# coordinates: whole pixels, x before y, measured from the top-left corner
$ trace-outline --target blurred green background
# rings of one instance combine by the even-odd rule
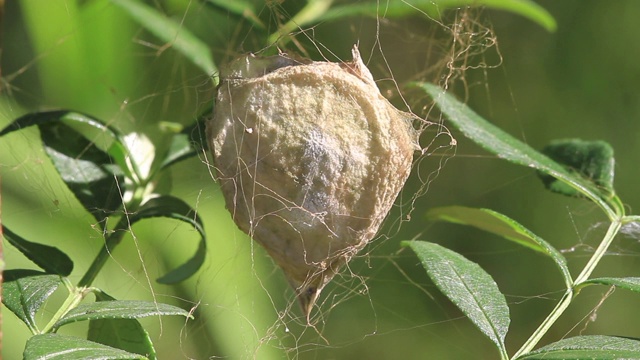
[[[512,354],[543,319],[562,294],[562,281],[551,261],[480,231],[460,226],[425,223],[423,214],[432,206],[459,205],[490,208],[510,216],[566,252],[571,268],[578,272],[604,233],[606,219],[592,203],[546,192],[534,172],[492,157],[456,133],[456,151],[437,151],[419,164],[402,197],[405,202],[426,183],[427,191],[414,202],[410,220],[396,228],[401,208],[395,209],[380,237],[325,289],[312,327],[305,326],[284,278],[263,251],[235,229],[203,155],[179,164],[167,175],[163,186],[198,210],[208,232],[209,256],[202,271],[176,288],[154,284],[154,279],[190,256],[195,249],[197,236],[193,229],[171,221],[155,220],[137,224],[94,283],[119,299],[153,299],[196,309],[194,322],[171,318],[143,320],[153,334],[160,358],[355,359],[489,359],[498,357],[492,346],[430,283],[416,257],[408,250],[400,251],[399,240],[413,238],[438,242],[479,263],[494,277],[511,306],[512,321],[507,343]],[[487,51],[471,59],[468,65],[487,64],[483,67],[462,71],[452,89],[474,109],[500,127],[538,149],[554,138],[603,139],[616,150],[616,189],[632,214],[640,201],[637,189],[640,119],[640,44],[637,40],[640,2],[632,0],[537,1],[557,20],[557,32],[551,33],[521,16],[493,10],[451,11],[443,18],[444,27],[421,13],[401,19],[355,17],[316,25],[307,39],[300,33],[287,49],[318,59],[348,59],[352,43],[360,42],[360,51],[386,94],[398,99],[391,77],[400,85],[409,80],[441,81],[441,68],[430,68],[451,49],[452,23],[472,34],[474,49]],[[108,0],[6,1],[2,26],[0,128],[29,111],[66,108],[89,113],[125,131],[145,132],[161,148],[168,136],[158,124],[163,121],[189,125],[211,101],[214,92],[210,79],[181,55],[149,33]],[[102,244],[101,234],[57,175],[41,147],[36,128],[0,138],[0,172],[2,183],[2,223],[27,239],[54,245],[69,253],[76,265],[71,281],[79,280]],[[241,17],[193,0],[155,0],[148,3],[185,26],[209,45],[218,65],[241,53],[263,50],[267,36],[301,8],[301,1],[255,2],[256,13],[267,26],[263,31]],[[607,288],[586,288],[543,341],[579,334],[603,334],[640,337],[640,315],[635,311],[639,298],[620,289],[606,298]],[[637,276],[640,271],[639,235],[630,230],[616,241],[594,275]],[[3,359],[19,359],[29,332],[11,313],[3,311]],[[6,246],[4,252],[8,268],[31,266],[16,250]],[[86,329],[81,323],[60,331],[81,336]],[[419,113],[426,100],[417,98],[413,110]],[[497,48],[483,31],[494,30]],[[52,314],[41,313],[43,323]],[[439,169],[437,176],[424,180]]]

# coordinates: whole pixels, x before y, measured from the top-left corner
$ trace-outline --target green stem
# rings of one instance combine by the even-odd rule
[[[84,298],[88,292],[88,289],[85,287],[74,287],[69,293],[67,298],[40,333],[47,333],[51,331],[56,323],[72,309],[78,306],[78,305]]]
[[[640,216],[636,215],[632,215],[630,216],[625,216],[622,220],[623,224],[631,223],[636,222],[640,222]]]
[[[77,287],[87,287],[91,285],[106,262],[111,255],[116,246],[120,243],[125,234],[125,230],[129,229],[129,223],[128,212],[133,212],[137,211],[142,201],[145,187],[143,186],[137,187],[132,200],[124,207],[125,213],[119,220],[113,231],[105,240],[105,244],[104,245],[94,259],[92,263],[79,282]]]
[[[499,349],[500,355],[500,359],[503,360],[509,360],[509,356],[505,346],[503,344]]]
[[[531,336],[515,354],[511,359],[516,359],[521,355],[530,352],[547,332],[568,307],[572,301],[573,295],[573,288],[567,290],[557,305]]]
[[[622,219],[618,218],[611,223],[603,240],[594,253],[587,264],[585,266],[583,270],[574,281],[574,286],[579,285],[583,282],[587,280],[595,268],[610,246],[614,238],[619,231],[622,225]]]
[[[516,353],[513,357],[513,360],[520,356],[531,351],[568,307],[575,295],[574,291],[575,287],[587,280],[592,273],[599,262],[605,254],[622,225],[623,218],[616,218],[610,225],[602,241],[580,274],[573,282],[573,286],[567,290],[559,302],[549,315]]]
[[[112,233],[106,238],[104,246],[102,247],[90,266],[81,279],[78,284],[78,287],[91,286],[97,275],[108,259],[115,248],[121,241],[125,233],[126,226],[128,225],[128,220],[126,215],[123,215]]]

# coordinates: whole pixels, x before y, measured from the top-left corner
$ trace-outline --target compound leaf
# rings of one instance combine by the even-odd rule
[[[198,271],[204,262],[206,254],[206,238],[202,221],[194,209],[182,200],[171,196],[160,196],[150,200],[142,206],[138,212],[132,216],[130,220],[131,224],[146,218],[161,217],[167,217],[185,222],[193,226],[196,231],[200,234],[200,241],[198,247],[194,256],[182,265],[166,274],[156,281],[166,284],[173,284],[184,280],[191,276]]]

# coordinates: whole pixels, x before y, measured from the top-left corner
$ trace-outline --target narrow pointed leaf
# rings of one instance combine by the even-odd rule
[[[640,359],[640,341],[633,339],[610,336],[593,335],[589,336],[580,336],[561,340],[538,349],[517,358],[519,360],[549,359],[564,360],[579,360],[590,359],[607,360],[630,359]]]
[[[588,179],[594,182],[602,192],[613,195],[614,191],[613,185],[615,160],[612,147],[607,143],[603,141],[585,141],[578,139],[564,139],[553,141],[542,149],[542,153],[548,156],[555,161],[565,166],[568,171]],[[540,176],[546,187],[552,191],[571,196],[578,196],[582,195],[573,188],[551,176],[541,173]]]
[[[169,18],[154,8],[139,1],[135,0],[110,0],[115,4],[123,9],[128,15],[145,28],[160,39],[170,45],[210,76],[217,74],[218,70],[214,63],[210,50],[207,45],[196,37],[181,24]],[[217,78],[214,78],[214,85],[217,85]]]
[[[390,18],[412,15],[417,15],[423,12],[438,18],[446,9],[455,9],[466,6],[482,6],[495,9],[508,11],[525,17],[543,27],[548,31],[555,31],[557,26],[556,22],[552,15],[541,6],[532,1],[526,0],[391,0],[382,4],[376,1],[360,2],[334,6],[317,20],[321,21],[334,20],[350,16],[356,16],[363,15],[377,18],[382,16]]]
[[[51,333],[33,336],[27,341],[23,355],[23,360],[84,360],[97,359],[101,360],[132,359],[147,359],[146,357],[76,337]]]
[[[131,217],[131,224],[146,218],[159,217],[166,217],[179,220],[187,223],[193,226],[196,231],[200,234],[200,240],[197,251],[192,258],[177,268],[171,271],[157,280],[159,283],[170,284],[180,282],[195,274],[200,268],[204,262],[206,254],[206,238],[202,221],[194,209],[180,199],[170,196],[161,196],[150,200],[142,206],[138,212]]]
[[[30,126],[37,125],[46,151],[54,166],[67,186],[83,206],[95,217],[99,224],[103,227],[103,220],[120,207],[121,201],[118,185],[124,183],[124,175],[131,177],[136,168],[130,170],[127,160],[127,151],[118,132],[87,115],[62,110],[47,112],[31,113],[17,119],[0,133],[2,135]],[[97,141],[104,142],[105,151],[97,146]],[[79,132],[78,128],[83,128],[83,133]],[[84,135],[85,131],[91,135]]]
[[[422,241],[404,241],[401,245],[410,247],[417,255],[430,278],[443,294],[447,296],[498,348],[501,354],[506,354],[504,340],[510,323],[509,312],[505,297],[501,294],[494,280],[477,264],[468,260],[461,255],[439,245]]]
[[[20,319],[27,325],[32,333],[38,333],[38,328],[35,319],[36,314],[42,305],[59,286],[61,282],[60,276],[47,274],[32,270],[6,270],[3,275],[4,281],[2,288],[2,303]]]
[[[640,292],[640,277],[632,277],[618,278],[605,277],[601,278],[596,278],[590,279],[578,285],[581,287],[589,285],[603,285],[614,286],[635,292]]]
[[[92,129],[94,133],[100,135],[101,140],[108,140],[105,151],[128,177],[132,177],[128,168],[127,162],[128,154],[121,135],[117,130],[88,115],[77,112],[66,110],[54,110],[41,112],[29,113],[15,120],[0,132],[0,136],[35,125],[39,127],[49,124],[62,122],[73,127],[70,131],[77,132],[76,127],[83,127],[86,129]],[[90,138],[89,141],[93,142],[98,139]]]
[[[156,357],[154,346],[148,333],[136,319],[108,319],[90,320],[87,339],[101,344],[124,350],[129,352],[147,356],[150,360],[154,360]],[[97,301],[116,301],[112,297],[100,292],[96,294]]]
[[[69,131],[69,127],[61,123],[41,125],[41,137],[45,145],[45,149],[54,166],[67,186],[85,208],[101,223],[121,205],[121,198],[118,188],[118,184],[124,184],[124,176],[118,167],[113,164],[113,159],[78,133]]]
[[[225,10],[232,14],[240,16],[248,20],[253,25],[259,29],[265,29],[265,26],[256,14],[255,8],[252,2],[247,1],[243,0],[235,0],[231,1],[227,0],[205,0],[205,3],[210,5],[215,8]]]
[[[71,310],[54,325],[54,329],[70,323],[81,321],[104,319],[134,319],[153,316],[179,315],[191,318],[191,316],[187,311],[172,305],[165,304],[146,301],[124,300],[118,300],[114,301],[101,301],[88,304],[82,304]]]
[[[500,157],[513,163],[532,168],[551,176],[565,183],[596,203],[613,219],[617,217],[616,213],[624,214],[624,210],[620,208],[619,203],[615,198],[611,199],[609,194],[601,192],[595,184],[587,179],[568,172],[564,167],[485,120],[464,104],[438,86],[427,83],[414,83],[413,85],[418,87],[431,96],[443,114],[467,137],[475,142],[486,150]]]
[[[504,215],[488,209],[479,209],[460,206],[451,206],[430,209],[427,213],[428,220],[437,220],[472,226],[500,236],[506,239],[548,256],[553,260],[563,276],[566,284],[568,288],[572,286],[572,278],[568,268],[566,258],[556,249],[550,244],[514,220]]]
[[[21,252],[26,257],[48,273],[68,276],[73,269],[73,262],[64,252],[54,247],[42,244],[31,242],[21,237],[14,233],[7,227],[3,227],[2,234],[7,241]]]

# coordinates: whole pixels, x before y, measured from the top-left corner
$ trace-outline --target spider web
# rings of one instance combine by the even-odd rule
[[[323,291],[309,321],[300,312],[292,289],[263,249],[238,230],[230,218],[220,190],[213,180],[211,157],[204,149],[199,157],[177,165],[159,187],[169,189],[194,207],[207,224],[209,254],[203,271],[176,288],[161,287],[152,280],[190,255],[195,247],[188,244],[194,232],[186,226],[152,219],[149,226],[135,228],[113,255],[96,284],[118,298],[151,298],[160,302],[173,301],[184,307],[192,307],[197,320],[185,323],[180,319],[148,319],[144,321],[155,338],[159,354],[177,358],[321,359],[326,358],[479,358],[481,353],[490,357],[493,350],[433,288],[411,254],[399,249],[399,240],[432,236],[421,217],[433,201],[442,204],[447,182],[440,183],[442,171],[447,172],[453,159],[493,159],[472,148],[462,155],[455,140],[426,97],[405,87],[409,81],[428,81],[458,92],[465,101],[475,90],[491,96],[487,72],[503,65],[493,28],[481,10],[460,9],[437,19],[418,11],[410,20],[366,17],[299,27],[281,51],[317,61],[350,61],[349,50],[356,43],[382,94],[401,110],[416,114],[415,127],[421,130],[421,152],[416,153],[409,180],[375,238],[346,265]],[[214,93],[208,78],[195,71],[185,59],[136,25],[122,42],[120,61],[107,64],[88,82],[76,74],[59,80],[92,89],[103,102],[52,96],[33,84],[42,63],[61,56],[85,29],[77,24],[51,32],[54,39],[46,50],[35,49],[9,61],[8,50],[3,51],[3,89],[0,110],[4,125],[29,110],[64,107],[86,111],[125,131],[145,132],[160,144],[166,137],[156,124],[161,121],[189,124],[211,103]],[[60,180],[43,153],[36,130],[28,130],[2,140],[3,222],[38,242],[42,235],[31,224],[46,224],[47,238],[41,241],[57,245],[74,258],[77,270],[72,276],[80,277],[102,242],[102,234]],[[247,26],[246,20],[238,19],[217,30],[200,2],[187,2],[181,8],[155,2],[153,6],[201,32],[214,31],[212,38],[223,38],[225,46],[211,49],[220,66],[247,52],[266,53],[274,49],[264,46],[264,33]],[[552,304],[560,292],[528,293],[514,286],[508,295],[516,320],[530,303]],[[283,25],[295,17],[294,7],[279,1],[269,1],[258,9],[259,15],[268,14],[272,24]],[[598,237],[598,227],[581,235],[582,223],[576,225],[575,238],[565,244],[570,254],[590,253],[588,239]],[[520,250],[490,244],[487,250],[467,250],[488,263],[511,252],[522,257]],[[582,218],[592,210],[569,202],[563,216]],[[509,188],[522,179],[519,173],[483,193],[487,197],[497,189]],[[89,18],[97,21],[103,13],[113,10],[103,3],[95,5]],[[130,87],[119,87],[121,79],[110,78],[118,73],[135,78]],[[4,248],[10,266],[20,267],[16,251]],[[609,294],[598,293],[592,306],[595,313]],[[569,320],[580,331],[594,319],[579,319]],[[129,59],[141,59],[146,68],[127,68]],[[14,349],[2,349],[6,357],[21,353],[21,344]],[[617,255],[638,255],[629,247],[623,247]],[[3,316],[5,328],[21,328]],[[60,1],[61,7],[71,9],[70,2]],[[68,330],[81,335],[86,328]]]

